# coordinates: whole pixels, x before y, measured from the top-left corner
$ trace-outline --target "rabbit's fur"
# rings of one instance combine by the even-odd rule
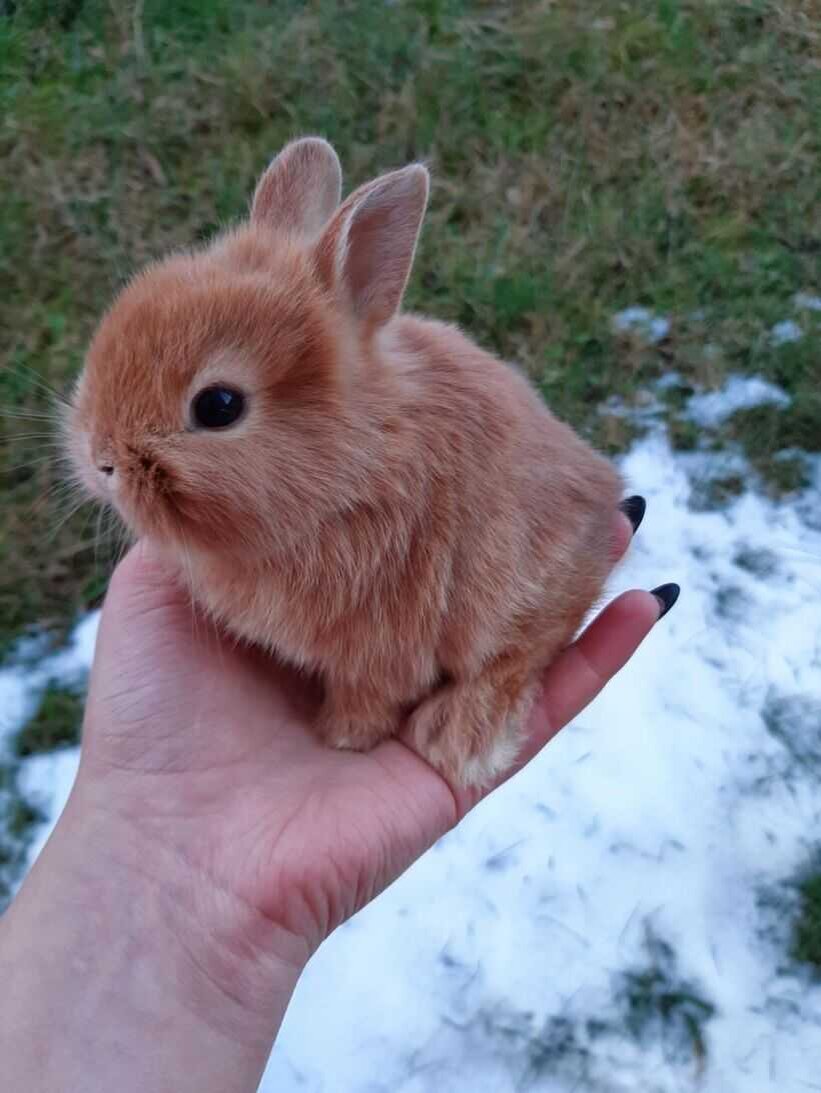
[[[90,491],[115,506],[133,532],[153,538],[172,554],[198,603],[234,634],[320,675],[326,688],[319,729],[333,746],[368,750],[408,721],[410,737],[421,753],[456,784],[489,784],[513,761],[541,669],[567,644],[601,591],[610,563],[613,515],[622,491],[614,468],[552,415],[522,375],[473,344],[457,327],[398,312],[428,196],[428,173],[416,164],[362,186],[340,205],[340,171],[336,154],[325,141],[309,137],[286,146],[259,181],[249,220],[203,249],[172,256],[140,273],[119,296],[97,330],[76,390],[67,432],[76,470]],[[193,396],[215,382],[244,393],[247,411],[235,425],[219,430],[195,428],[190,416]]]

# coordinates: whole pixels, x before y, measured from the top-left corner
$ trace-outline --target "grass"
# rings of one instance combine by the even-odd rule
[[[761,711],[762,720],[769,733],[781,743],[794,763],[812,778],[821,774],[821,701],[805,694],[782,694],[774,690],[767,696]]]
[[[551,1016],[545,1022],[541,1030],[526,1043],[523,1053],[526,1063],[523,1079],[517,1088],[526,1089],[538,1089],[548,1076],[555,1079],[559,1073],[573,1083],[569,1088],[597,1088],[592,1074],[594,1059],[594,1054],[589,1044],[595,1038],[590,1026],[596,1027],[596,1022],[589,1022],[583,1030],[579,1022],[564,1016]]]
[[[806,487],[811,480],[806,460],[797,452],[821,452],[821,394],[814,390],[803,393],[802,397],[786,408],[769,405],[762,405],[734,413],[728,423],[729,434],[740,446],[773,493],[778,496]]]
[[[778,975],[800,976],[805,984],[821,985],[821,844],[810,842],[806,857],[791,874],[782,877],[780,881],[762,886],[756,895],[761,920],[760,935],[779,957]],[[821,752],[816,741],[802,741],[796,749],[789,741],[792,733],[788,731],[787,746],[796,767],[815,779],[821,767]],[[814,726],[817,730],[821,706],[816,706]],[[816,749],[808,755],[805,747],[808,743]],[[780,730],[776,727],[775,735],[780,736]],[[785,775],[778,773],[779,780]]]
[[[718,1011],[696,982],[682,975],[674,949],[645,922],[643,958],[632,968],[613,976],[611,988],[595,1015],[584,1018],[571,1011],[538,1019],[533,1012],[511,1009],[507,1004],[481,1009],[463,1024],[451,1023],[465,1039],[467,1050],[474,1050],[474,1041],[509,1063],[517,1090],[551,1088],[595,1090],[612,1090],[612,1072],[602,1070],[602,1061],[609,1058],[609,1044],[630,1040],[641,1050],[660,1048],[667,1060],[682,1070],[695,1070],[697,1078],[702,1072],[708,1052],[707,1027]]]
[[[70,687],[56,681],[50,681],[44,690],[36,713],[13,738],[13,751],[21,759],[38,753],[51,751],[59,747],[75,745],[79,740],[83,714],[84,696],[82,690],[76,687]]]
[[[42,692],[37,709],[19,731],[13,735],[7,752],[0,752],[0,914],[9,901],[24,867],[34,827],[46,819],[22,791],[19,779],[21,761],[33,755],[78,743],[83,709],[83,688],[79,682],[69,685],[53,680],[48,682]]]
[[[797,885],[798,899],[798,906],[792,929],[791,954],[794,960],[809,968],[817,979],[821,982],[821,869],[816,869],[803,876]]]
[[[18,784],[19,762],[0,757],[0,913],[11,898],[14,886],[24,865],[33,826],[43,818],[37,810],[21,796]]]
[[[751,574],[760,578],[766,578],[771,577],[778,573],[779,567],[779,560],[776,553],[766,548],[755,548],[745,545],[740,548],[733,559],[734,563],[740,568]]]
[[[0,17],[0,405],[13,414],[41,414],[50,403],[41,381],[62,391],[76,373],[96,318],[129,272],[170,247],[200,241],[243,212],[256,176],[275,149],[297,132],[323,132],[340,150],[349,184],[416,157],[430,161],[435,178],[432,204],[408,305],[463,323],[482,343],[525,365],[555,409],[612,454],[626,448],[635,433],[626,418],[596,412],[601,401],[614,393],[629,402],[650,381],[673,369],[689,384],[718,384],[729,371],[756,372],[782,385],[794,397],[791,409],[735,418],[725,433],[752,453],[757,468],[793,487],[799,472],[773,457],[785,447],[817,448],[819,410],[815,340],[820,316],[792,305],[796,292],[818,292],[821,242],[821,67],[818,50],[819,0],[754,0],[730,5],[711,0],[641,0],[629,5],[582,2],[408,0],[386,7],[363,0],[255,3],[250,0],[148,0],[136,6],[121,0],[6,0]],[[77,611],[100,601],[111,562],[109,547],[95,548],[95,518],[85,509],[62,523],[54,496],[61,478],[47,447],[43,421],[4,420],[0,450],[0,654],[34,624],[60,634]],[[612,330],[612,314],[631,304],[671,316],[670,335],[655,346]],[[806,337],[779,347],[769,335],[773,324],[787,316],[800,322]],[[699,443],[692,426],[677,422],[673,439],[684,449]]]
[[[747,482],[743,476],[736,474],[731,474],[703,479],[699,478],[693,482],[689,505],[694,511],[714,511],[725,507],[744,492],[747,487]]]
[[[701,992],[697,984],[681,976],[673,947],[648,929],[645,940],[647,964],[618,975],[616,992],[621,1004],[626,1032],[641,1044],[653,1039],[661,1040],[667,1057],[679,1061],[693,1060],[700,1069],[707,1054],[706,1025],[716,1014],[715,1006]]]

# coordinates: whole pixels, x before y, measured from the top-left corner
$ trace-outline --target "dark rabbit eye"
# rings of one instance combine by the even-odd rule
[[[192,403],[192,414],[194,422],[201,428],[212,429],[220,429],[232,425],[242,416],[245,406],[245,398],[242,393],[232,388],[219,385],[215,385],[206,388],[197,394]]]

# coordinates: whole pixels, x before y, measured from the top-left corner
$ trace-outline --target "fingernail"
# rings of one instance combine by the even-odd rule
[[[659,620],[665,616],[672,608],[675,604],[680,594],[680,586],[675,583],[669,583],[654,588],[651,592],[660,604],[661,610],[659,616]]]
[[[620,503],[618,507],[628,518],[633,528],[633,533],[635,534],[643,520],[646,509],[646,500],[641,495],[634,495],[627,498]]]

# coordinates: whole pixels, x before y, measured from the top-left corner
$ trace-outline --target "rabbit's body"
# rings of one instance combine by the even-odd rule
[[[361,482],[361,496],[347,498],[345,507],[322,521],[284,556],[246,568],[207,550],[193,552],[193,578],[198,597],[223,624],[243,638],[271,649],[288,661],[321,674],[327,689],[324,729],[339,744],[367,748],[395,732],[403,716],[438,687],[438,699],[455,683],[467,688],[501,657],[509,662],[515,704],[524,702],[519,681],[529,680],[572,638],[586,609],[600,593],[607,572],[613,512],[620,498],[620,481],[613,468],[552,417],[527,382],[512,369],[476,347],[454,327],[401,315],[381,335],[372,361],[362,363],[365,377],[358,394],[356,435],[370,437],[374,459]],[[451,765],[484,755],[489,778],[509,759],[516,737],[513,726],[497,752],[489,748],[496,725],[475,723],[455,737]]]
[[[98,332],[78,394],[72,448],[87,480],[95,478],[89,464],[118,469],[114,502],[135,529],[154,536],[178,557],[196,600],[233,633],[321,676],[326,692],[320,731],[334,745],[367,749],[396,732],[406,715],[418,749],[456,782],[487,783],[512,761],[539,672],[570,639],[601,590],[609,567],[613,515],[622,487],[615,470],[550,413],[522,375],[477,347],[454,327],[396,312],[425,200],[405,178],[392,228],[408,237],[407,201],[418,211],[400,268],[375,285],[369,252],[356,253],[379,236],[370,223],[357,244],[356,217],[379,185],[361,188],[330,221],[310,209],[323,233],[262,231],[258,222],[229,235],[203,254],[174,258],[132,283]],[[178,422],[202,384],[228,378],[250,404],[237,425],[216,435]],[[274,164],[274,196],[259,188],[254,210],[288,191]],[[132,386],[144,392],[139,401],[123,395]],[[336,286],[344,262],[347,292]],[[339,233],[350,235],[340,258]]]

